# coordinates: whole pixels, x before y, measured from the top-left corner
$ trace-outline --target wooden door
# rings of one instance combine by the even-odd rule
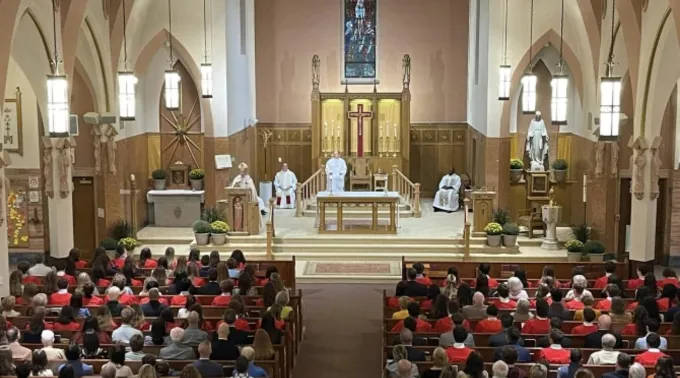
[[[74,247],[80,250],[82,259],[90,259],[93,255],[97,244],[97,240],[95,224],[96,220],[95,210],[96,206],[94,195],[94,181],[92,177],[74,177],[73,180],[74,189],[73,194],[73,218],[74,240]]]
[[[657,200],[657,205],[655,241],[655,263],[658,265],[667,265],[665,249],[665,237],[667,204],[668,200],[667,184],[668,180],[662,177],[659,181],[659,197]]]
[[[618,216],[619,222],[617,244],[618,257],[620,258],[624,256],[626,244],[626,227],[631,224],[631,208],[632,204],[631,183],[631,178],[623,178],[620,180],[619,203]]]

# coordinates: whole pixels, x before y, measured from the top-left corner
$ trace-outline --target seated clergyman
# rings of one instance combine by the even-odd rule
[[[447,175],[444,175],[439,184],[439,189],[436,193],[433,206],[435,212],[443,211],[444,212],[453,212],[458,210],[459,206],[459,192],[461,185],[461,178],[456,174],[454,169],[452,168]]]

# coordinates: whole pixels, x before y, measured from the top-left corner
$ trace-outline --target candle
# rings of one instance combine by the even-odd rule
[[[382,137],[383,135],[383,127],[384,126],[380,125],[379,132],[379,137]]]
[[[135,181],[135,175],[133,174],[129,175],[131,176],[131,181]]]
[[[587,199],[587,175],[588,174],[584,173],[583,178],[583,188],[582,199],[583,203],[586,203]]]
[[[396,140],[397,137],[397,125],[395,122],[394,127],[394,136]]]

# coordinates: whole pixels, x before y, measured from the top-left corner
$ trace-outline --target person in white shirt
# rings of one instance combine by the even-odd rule
[[[520,299],[528,299],[529,297],[526,291],[523,287],[523,285],[520,279],[516,277],[509,277],[507,283],[509,291],[509,299],[516,301]]]
[[[50,360],[65,360],[66,358],[65,354],[63,349],[59,348],[54,348],[53,345],[55,340],[55,336],[52,330],[43,330],[41,334],[41,340],[44,347],[40,350],[44,351],[49,361]]]
[[[122,325],[118,328],[112,332],[112,341],[117,343],[121,343],[127,346],[130,342],[130,338],[134,335],[139,335],[143,337],[143,333],[139,330],[134,327],[130,324],[135,311],[128,307],[125,307],[121,312],[121,319]]]
[[[295,207],[295,193],[297,182],[296,175],[288,169],[288,163],[283,163],[281,171],[278,172],[275,177],[274,184],[276,191],[276,206],[279,208],[287,208],[291,209]]]
[[[615,365],[617,361],[617,358],[620,352],[614,350],[616,342],[616,338],[611,334],[604,334],[602,337],[602,345],[603,349],[599,351],[595,352],[591,354],[588,360],[588,365]]]
[[[326,187],[328,192],[335,193],[340,193],[344,192],[345,176],[347,172],[347,167],[346,163],[340,156],[339,151],[334,151],[332,158],[328,160],[325,167],[325,171],[327,176],[327,183]]]
[[[28,271],[28,276],[45,276],[54,270],[50,267],[43,264],[44,258],[42,254],[35,257],[35,263]]]
[[[587,286],[587,279],[582,275],[577,275],[572,278],[572,289],[568,291],[564,299],[568,301],[573,299],[577,299],[581,300],[584,295],[588,295],[592,296],[592,294],[589,290],[585,289]]]

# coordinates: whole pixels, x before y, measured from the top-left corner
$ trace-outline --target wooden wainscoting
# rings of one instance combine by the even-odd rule
[[[421,183],[422,197],[430,197],[434,196],[440,180],[452,167],[459,173],[466,173],[471,176],[468,165],[468,158],[472,152],[468,151],[470,139],[468,133],[470,132],[468,124],[452,124],[435,123],[431,124],[412,124],[410,131],[410,170],[409,174],[411,181]]]
[[[314,172],[318,169],[312,160],[312,137],[311,124],[283,124],[261,123],[257,125],[258,138],[257,143],[257,177],[261,180],[265,180],[265,164],[266,162],[267,179],[272,181],[274,176],[281,168],[280,158],[282,162],[287,162],[290,170],[294,172],[299,182],[303,182]],[[268,143],[266,161],[265,158],[264,141],[262,137],[262,132],[266,130],[271,131],[272,135]]]

